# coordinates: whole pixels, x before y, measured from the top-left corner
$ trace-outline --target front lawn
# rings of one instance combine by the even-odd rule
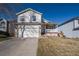
[[[74,39],[69,39],[65,38],[67,39],[61,38],[57,37],[59,38],[55,37],[41,37],[39,40],[38,44],[38,48],[37,55],[40,56],[77,56],[78,55],[79,57],[79,40],[77,39],[78,40]]]

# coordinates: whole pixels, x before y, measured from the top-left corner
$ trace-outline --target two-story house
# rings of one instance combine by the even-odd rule
[[[15,25],[16,27],[15,32],[15,36],[21,38],[35,37],[39,37],[41,35],[41,31],[42,17],[42,13],[41,13],[30,8],[27,9],[22,11],[16,14],[17,16],[17,23]]]

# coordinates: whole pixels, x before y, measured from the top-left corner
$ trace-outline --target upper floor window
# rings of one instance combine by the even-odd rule
[[[73,26],[74,31],[75,30],[79,30],[79,19],[78,19],[74,21]]]
[[[21,22],[24,22],[25,21],[25,17],[23,16],[21,16],[20,19]]]
[[[36,21],[36,16],[34,14],[32,17],[32,21]]]
[[[5,22],[1,22],[1,25],[4,26],[5,26]]]
[[[6,26],[5,22],[1,22],[0,24],[0,28],[5,28],[5,24]]]

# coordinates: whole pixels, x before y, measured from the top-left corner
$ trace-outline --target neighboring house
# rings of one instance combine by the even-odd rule
[[[59,25],[56,29],[57,29],[59,33],[62,32],[66,37],[71,38],[79,38],[79,17],[74,17],[76,18],[72,18],[72,19],[65,22]]]
[[[6,34],[4,35],[14,36],[15,34],[15,25],[13,25],[17,22],[14,20],[7,20],[3,18],[0,18],[0,34]]]
[[[2,18],[0,18],[0,31],[7,32],[8,32],[8,21],[6,19]]]
[[[22,11],[16,14],[17,16],[17,23],[15,24],[16,28],[15,31],[15,36],[21,38],[35,37],[39,37],[41,35],[41,31],[42,17],[42,13],[36,11],[30,8],[27,9]]]

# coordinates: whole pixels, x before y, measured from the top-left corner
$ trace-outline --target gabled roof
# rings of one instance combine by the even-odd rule
[[[28,11],[32,11],[39,14],[43,14],[39,12],[30,8],[28,8],[18,13],[15,14],[18,15],[19,15],[23,13]]]
[[[74,20],[79,20],[79,16],[78,16],[76,17],[75,17],[71,19],[60,24],[57,26],[61,26]]]

